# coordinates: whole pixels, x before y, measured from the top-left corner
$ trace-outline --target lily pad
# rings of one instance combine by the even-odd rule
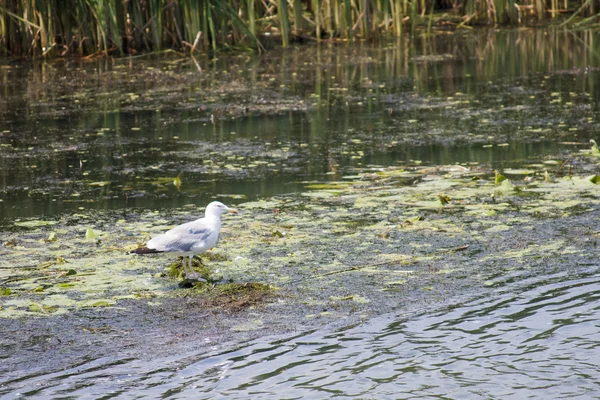
[[[34,220],[29,221],[14,222],[16,226],[32,228],[46,226],[56,225],[59,222],[55,221]]]
[[[526,169],[518,169],[514,168],[516,169],[504,169],[503,171],[505,175],[531,175],[535,174],[535,171],[534,170]]]
[[[595,184],[599,184],[600,182],[600,175],[594,175],[587,178],[590,182],[591,182]]]
[[[87,228],[86,230],[85,237],[87,239],[92,239],[96,237],[97,236],[91,228]]]
[[[112,300],[107,299],[104,299],[100,300],[90,301],[85,303],[84,302],[85,306],[92,307],[110,307],[116,304],[116,302]]]

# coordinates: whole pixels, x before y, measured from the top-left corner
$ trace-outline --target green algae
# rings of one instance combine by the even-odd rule
[[[207,281],[213,281],[218,279],[211,276],[211,271],[206,267],[201,258],[195,256],[192,261],[192,269],[200,274],[201,278]],[[185,274],[183,266],[183,257],[178,257],[179,259],[168,266],[166,275],[174,279],[181,279],[185,278]],[[187,263],[187,257],[186,260]]]
[[[101,307],[110,307],[116,304],[116,302],[112,300],[108,299],[102,299],[100,300],[95,300],[87,301],[82,303],[83,307],[90,307],[94,308]]]
[[[449,167],[400,166],[381,170],[357,170],[356,177],[338,182],[307,184],[303,193],[241,203],[239,216],[224,218],[220,241],[216,248],[194,259],[193,267],[207,282],[186,282],[190,289],[180,289],[178,285],[184,278],[180,260],[167,254],[141,256],[127,255],[126,251],[137,247],[151,236],[197,216],[195,206],[171,210],[167,213],[144,211],[124,218],[107,212],[79,213],[62,217],[51,224],[21,221],[14,223],[28,231],[6,234],[0,253],[5,261],[0,268],[2,291],[0,317],[70,313],[78,309],[111,308],[121,304],[121,299],[152,299],[157,304],[183,293],[208,309],[237,310],[267,304],[277,291],[278,298],[290,296],[290,290],[301,298],[314,299],[305,304],[326,304],[326,299],[342,305],[352,297],[352,303],[366,305],[375,301],[374,293],[397,293],[428,276],[450,275],[465,270],[486,270],[487,264],[504,260],[520,266],[533,259],[582,253],[580,249],[560,240],[527,244],[520,248],[510,248],[500,245],[484,250],[478,249],[478,243],[493,243],[509,235],[536,235],[531,228],[555,219],[591,212],[600,205],[599,186],[586,174],[555,175],[550,183],[542,173],[523,171],[504,171],[514,179],[503,179],[496,185],[499,173],[480,167]],[[49,240],[49,226],[53,233],[60,234],[60,240]],[[430,287],[435,292],[437,285],[423,284],[419,288]],[[481,273],[481,284],[485,287],[486,275]],[[596,164],[589,164],[585,170],[597,168]],[[343,311],[328,310],[331,316]]]

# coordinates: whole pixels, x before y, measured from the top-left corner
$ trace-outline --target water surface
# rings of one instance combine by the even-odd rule
[[[31,374],[6,378],[1,383],[24,385],[23,389],[6,393],[5,398],[25,397],[38,398],[138,398],[241,399],[256,397],[273,399],[320,398],[514,398],[541,397],[586,399],[595,398],[599,390],[600,358],[597,349],[600,342],[600,281],[597,267],[583,267],[577,274],[561,273],[527,279],[520,284],[499,289],[492,295],[478,296],[461,302],[424,311],[378,317],[365,324],[342,329],[310,331],[279,337],[269,337],[233,346],[229,349],[180,355],[148,361],[134,358],[108,358],[92,360],[67,370],[41,375]]]
[[[200,207],[215,198],[232,204],[305,191],[306,182],[340,181],[359,171],[398,165],[482,165],[493,168],[522,167],[547,161],[561,162],[598,133],[600,61],[594,49],[599,33],[540,30],[491,31],[485,30],[373,45],[309,45],[265,54],[222,55],[217,60],[156,58],[2,64],[0,71],[0,223],[5,232],[15,229],[15,223],[32,218],[58,219],[77,212],[92,220],[96,209],[120,214],[151,209],[162,215],[190,203]],[[52,341],[54,350],[82,344],[77,337],[56,345],[56,338],[38,327],[57,322],[50,317],[12,322],[25,337],[18,346],[0,340],[6,359],[18,359],[25,367],[9,371],[0,379],[0,394],[6,398],[320,398],[343,397],[368,398],[593,398],[600,389],[598,343],[600,282],[597,262],[561,263],[557,255],[546,261],[540,254],[512,269],[493,261],[499,270],[482,286],[481,271],[466,270],[461,277],[437,292],[398,291],[407,308],[347,327],[341,322],[274,336],[266,326],[250,340],[224,341],[217,335],[195,339],[186,352],[173,351],[172,357],[139,352],[134,342],[126,355],[111,352],[109,336],[96,335],[97,355],[66,361],[67,367],[54,367],[44,346]],[[539,217],[563,222],[587,253],[582,260],[597,250],[598,219],[583,217],[574,225],[566,214]],[[508,239],[499,232],[487,246],[503,246]],[[552,232],[530,233],[552,245]],[[108,327],[108,335],[128,335]],[[39,363],[27,356],[34,348]]]
[[[87,62],[74,60],[52,63],[11,63],[0,70],[0,216],[5,219],[48,216],[94,208],[115,209],[138,207],[157,209],[193,204],[201,205],[216,197],[231,203],[299,191],[306,180],[338,180],[350,169],[375,165],[384,166],[413,160],[432,165],[459,163],[480,163],[497,168],[517,165],[558,154],[565,146],[561,141],[586,143],[598,130],[598,58],[590,45],[598,33],[525,30],[466,32],[377,45],[346,46],[329,44],[306,46],[260,55],[221,56],[217,60],[199,59],[200,72],[191,60],[153,58],[101,60]],[[178,175],[183,182],[179,190],[171,184]]]

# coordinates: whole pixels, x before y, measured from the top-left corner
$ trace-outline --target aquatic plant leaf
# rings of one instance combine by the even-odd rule
[[[507,179],[504,175],[503,175],[497,170],[494,171],[495,175],[495,185],[497,186],[501,184],[501,183]]]
[[[180,174],[174,179],[173,183],[175,187],[176,187],[179,191],[182,183],[180,176],[182,174]]]
[[[449,204],[451,199],[449,196],[445,195],[438,195],[438,198],[442,206],[448,205]]]
[[[279,230],[275,230],[272,232],[272,236],[282,238],[286,236],[287,235]]]
[[[342,189],[350,186],[354,183],[350,182],[332,182],[334,183],[314,184],[306,185],[305,187],[306,189],[315,190]]]
[[[535,171],[530,169],[526,169],[522,168],[523,169],[515,168],[510,168],[508,169],[504,169],[504,174],[509,175],[532,175],[536,172]]]
[[[590,143],[592,143],[591,152],[592,155],[596,156],[600,156],[600,149],[599,149],[597,144],[595,140],[591,138]]]
[[[46,312],[53,313],[57,311],[59,307],[57,306],[59,305],[42,305],[42,308],[44,312]]]
[[[90,227],[86,229],[85,238],[88,239],[92,239],[96,237],[97,236]]]
[[[41,305],[37,303],[31,303],[28,308],[30,312],[43,312],[43,309]]]
[[[53,242],[57,240],[56,235],[56,233],[55,232],[51,232],[46,240],[48,242]]]
[[[2,287],[0,287],[0,296],[9,296],[11,293],[12,292],[10,288]]]
[[[58,285],[58,287],[63,288],[70,288],[75,286],[75,284],[73,283],[62,283]]]
[[[57,221],[53,221],[35,220],[30,220],[32,221],[15,222],[15,225],[23,227],[33,228],[38,227],[45,226],[54,225],[58,223]]]
[[[403,280],[400,280],[385,282],[384,285],[389,286],[399,286],[404,284],[408,281],[405,279],[401,279]]]
[[[545,170],[544,173],[544,182],[547,183],[551,183],[550,175],[549,174],[547,170]]]
[[[600,182],[600,175],[594,175],[587,178],[590,182],[591,182],[595,184],[599,184]]]
[[[114,301],[108,300],[100,300],[96,301],[88,303],[88,306],[91,307],[109,307],[114,305],[115,303]]]

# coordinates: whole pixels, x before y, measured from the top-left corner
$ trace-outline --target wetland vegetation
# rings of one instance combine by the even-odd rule
[[[274,334],[288,335],[268,348],[328,341],[309,337],[317,329],[336,330],[335,338],[371,323],[387,336],[411,321],[429,320],[428,329],[418,328],[418,337],[465,320],[452,314],[461,311],[477,320],[461,333],[486,336],[477,345],[488,346],[486,332],[501,321],[518,322],[550,304],[548,314],[528,327],[510,327],[529,336],[522,341],[527,361],[545,360],[593,376],[598,364],[570,366],[563,355],[576,353],[582,343],[572,334],[558,353],[540,339],[595,320],[597,249],[600,236],[600,156],[596,145],[600,97],[596,31],[476,30],[369,45],[308,44],[284,50],[191,59],[164,53],[142,58],[63,59],[53,62],[5,63],[0,70],[0,345],[5,355],[0,371],[0,395],[56,396],[69,392],[84,396],[123,394],[132,375],[141,379],[133,387],[168,398],[178,391],[155,384],[169,382],[163,371],[188,374],[178,390],[191,390],[190,378],[206,389],[240,378],[227,368],[248,356],[227,353],[255,348],[247,341]],[[125,253],[174,225],[197,218],[211,198],[238,207],[240,216],[224,219],[220,244],[203,257],[204,267],[196,266],[212,284],[183,282],[177,259],[164,255],[141,258]],[[265,373],[220,394],[243,393],[280,375]],[[345,346],[340,342],[308,354],[317,364]],[[431,380],[412,364],[399,374],[409,373],[429,391]],[[274,371],[292,370],[298,359],[282,361],[275,355]],[[426,354],[422,343],[417,340],[397,354]],[[584,290],[557,306],[552,300],[568,292],[567,288]],[[384,314],[399,318],[382,329],[374,320]],[[498,379],[495,365],[480,372],[483,379]],[[456,357],[459,367],[470,350],[462,347]],[[506,360],[505,341],[492,350]],[[297,390],[308,396],[316,389],[307,383]],[[510,309],[495,320],[486,319],[505,307]],[[122,376],[123,381],[106,383],[106,376]],[[346,359],[350,367],[362,349]],[[436,370],[436,359],[421,370]],[[455,318],[441,325],[438,315]],[[541,287],[551,287],[547,292],[531,294]],[[341,389],[338,394],[351,394],[352,388]],[[136,369],[118,369],[139,362]],[[535,382],[548,384],[545,374]]]
[[[579,30],[592,28],[598,24],[598,8],[592,0],[526,0],[521,3],[509,0],[378,0],[374,1],[360,0],[167,0],[99,1],[69,0],[63,1],[41,0],[0,0],[0,52],[12,57],[49,57],[138,54],[144,52],[172,51],[192,55],[234,49],[252,48],[259,51],[274,40],[285,47],[294,42],[332,40],[348,42],[415,36],[417,29],[431,36],[432,30],[465,29],[477,25],[497,26],[501,25],[522,26],[549,24]]]

